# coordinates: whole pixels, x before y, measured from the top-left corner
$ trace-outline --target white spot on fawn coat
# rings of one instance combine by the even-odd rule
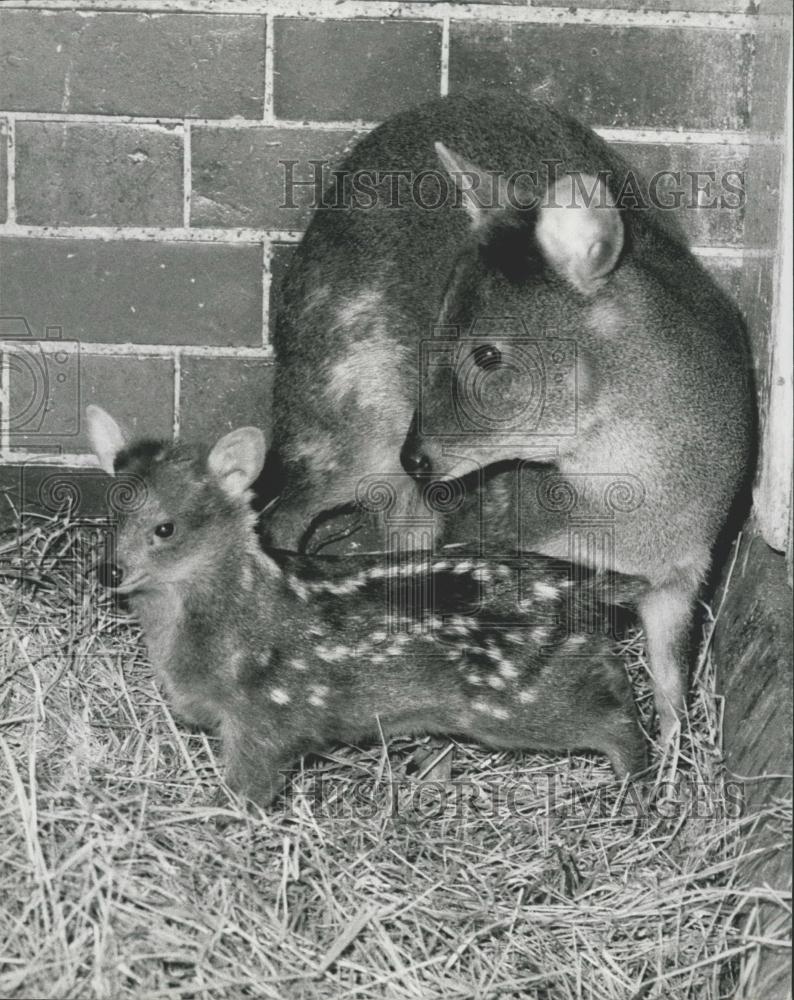
[[[349,656],[353,653],[352,649],[343,645],[338,645],[330,648],[319,644],[316,648],[317,656],[326,662],[332,663],[337,662]]]
[[[495,718],[503,720],[509,718],[509,712],[505,709],[501,707],[482,700],[476,700],[471,703],[471,707],[475,710],[482,713],[491,715]]]
[[[311,685],[309,688],[309,696],[308,700],[310,704],[316,707],[324,707],[330,690],[327,685]]]
[[[558,597],[559,591],[557,587],[542,581],[535,581],[533,588],[535,595],[542,600],[554,600]]]
[[[287,583],[290,588],[298,597],[302,601],[307,601],[309,594],[308,588],[300,580],[293,576],[290,575],[286,577]]]

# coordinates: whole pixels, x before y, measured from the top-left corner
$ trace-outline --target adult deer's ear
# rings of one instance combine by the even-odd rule
[[[114,419],[101,407],[91,404],[86,407],[86,415],[89,439],[93,450],[103,470],[110,475],[114,475],[114,464],[116,456],[126,445],[125,437],[121,429]]]
[[[241,496],[255,480],[263,468],[266,451],[266,443],[264,434],[258,427],[243,427],[226,434],[215,444],[208,457],[208,469],[219,481],[226,493],[233,497]]]
[[[434,147],[439,160],[461,194],[462,204],[468,214],[473,231],[480,231],[501,212],[508,208],[507,189],[503,178],[495,173],[484,170],[440,142],[435,142]]]
[[[536,227],[536,238],[548,264],[583,294],[592,294],[616,266],[624,243],[623,221],[603,178],[582,174],[568,174],[551,185],[540,211]]]

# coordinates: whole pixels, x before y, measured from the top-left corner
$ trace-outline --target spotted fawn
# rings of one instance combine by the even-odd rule
[[[643,584],[626,578],[591,576],[575,580],[568,564],[532,554],[514,562],[447,553],[441,555],[316,557],[262,550],[248,492],[265,459],[265,440],[258,428],[240,428],[221,438],[212,449],[151,441],[127,444],[117,423],[99,407],[89,406],[87,416],[93,448],[104,470],[138,484],[136,498],[119,518],[114,560],[101,568],[102,583],[128,598],[142,626],[151,663],[180,717],[221,734],[229,786],[260,805],[272,800],[301,755],[383,734],[459,734],[498,749],[593,750],[606,754],[619,778],[644,769],[645,749],[630,684],[606,630],[610,610],[603,597],[633,599]]]

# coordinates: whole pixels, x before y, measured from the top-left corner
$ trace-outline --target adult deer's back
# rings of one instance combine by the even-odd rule
[[[564,478],[575,506],[544,501],[542,472],[525,474],[519,502],[489,493],[489,522],[476,527],[487,536],[497,524],[499,541],[646,576],[653,587],[641,606],[664,730],[671,730],[682,699],[682,652],[694,596],[706,573],[713,544],[748,466],[752,426],[751,388],[742,331],[734,310],[685,247],[666,218],[633,183],[625,162],[587,128],[543,105],[454,96],[396,117],[363,139],[343,166],[348,180],[315,215],[287,279],[277,327],[274,455],[282,472],[282,494],[268,529],[274,542],[289,546],[306,537],[319,512],[351,501],[366,477],[385,478],[395,487],[397,507],[410,514],[418,503],[413,478],[456,476],[505,460],[526,459]],[[608,526],[606,544],[571,550],[571,521]],[[433,209],[442,176],[453,177],[458,196]]]

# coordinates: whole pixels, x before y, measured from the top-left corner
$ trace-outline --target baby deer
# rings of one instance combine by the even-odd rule
[[[533,554],[514,561],[423,553],[401,560],[386,555],[322,558],[261,550],[248,493],[265,460],[265,440],[258,428],[240,428],[222,437],[211,450],[148,440],[128,445],[114,419],[95,405],[87,408],[90,438],[102,468],[139,484],[137,498],[120,518],[114,561],[102,567],[102,583],[127,596],[142,624],[150,659],[176,710],[185,720],[221,733],[229,786],[259,804],[269,803],[283,785],[283,774],[302,754],[324,750],[332,743],[399,733],[456,733],[500,749],[592,749],[606,754],[619,778],[645,768],[645,747],[628,678],[608,636],[609,600],[632,600],[643,586],[630,578],[591,575],[575,582],[568,564]]]

